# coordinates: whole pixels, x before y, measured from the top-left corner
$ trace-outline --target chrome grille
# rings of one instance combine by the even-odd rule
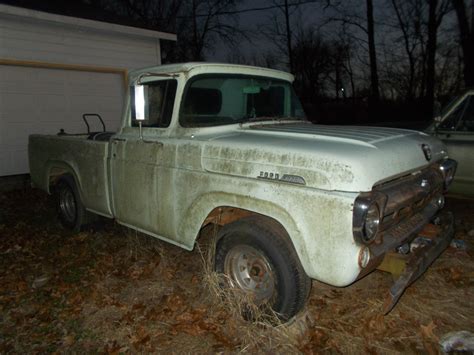
[[[412,174],[384,184],[373,189],[386,195],[388,199],[385,207],[384,214],[380,228],[382,232],[398,224],[404,220],[423,210],[431,200],[443,193],[443,177],[436,165],[416,173]]]

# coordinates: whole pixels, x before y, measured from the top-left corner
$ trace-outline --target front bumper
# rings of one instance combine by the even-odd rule
[[[423,238],[426,243],[409,254],[405,260],[405,267],[390,289],[383,306],[384,315],[390,312],[399,300],[406,288],[416,280],[420,276],[424,273],[433,262],[449,245],[452,239],[454,232],[454,219],[450,211],[439,215],[438,219],[439,223],[435,224],[427,224],[424,229],[419,232],[418,236]],[[385,257],[383,264],[389,264],[388,258],[392,258],[396,256],[389,252]]]

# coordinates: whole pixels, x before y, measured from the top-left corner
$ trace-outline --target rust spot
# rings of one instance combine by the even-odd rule
[[[439,235],[442,229],[440,226],[432,224],[427,224],[419,234],[419,235],[424,237],[426,238],[433,239],[438,235]]]
[[[67,173],[67,172],[65,169],[53,167],[50,172],[49,177],[49,182],[50,186],[55,184],[58,179],[63,175]]]
[[[233,207],[224,206],[222,207],[218,207],[211,211],[201,226],[203,227],[211,223],[213,223],[222,226],[240,219],[255,214],[255,213],[250,211]]]

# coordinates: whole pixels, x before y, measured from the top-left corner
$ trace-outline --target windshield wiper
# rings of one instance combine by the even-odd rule
[[[257,117],[251,117],[247,118],[247,122],[269,121],[274,121],[291,120],[295,120],[299,121],[303,119],[299,118],[298,118],[287,116],[259,116]]]
[[[247,122],[265,121],[278,120],[278,118],[273,116],[260,116],[256,117],[251,117],[247,118]]]

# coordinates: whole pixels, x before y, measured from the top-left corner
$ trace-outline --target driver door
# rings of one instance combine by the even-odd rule
[[[111,152],[111,173],[113,206],[116,219],[122,224],[156,235],[162,235],[163,227],[159,222],[163,213],[160,202],[167,190],[163,185],[166,181],[164,150],[167,143],[167,128],[170,124],[176,92],[177,83],[175,79],[163,79],[143,84],[145,88],[145,119],[142,123],[141,131],[135,117],[133,90],[131,96],[131,119],[128,126],[123,129],[120,135],[113,136]]]

